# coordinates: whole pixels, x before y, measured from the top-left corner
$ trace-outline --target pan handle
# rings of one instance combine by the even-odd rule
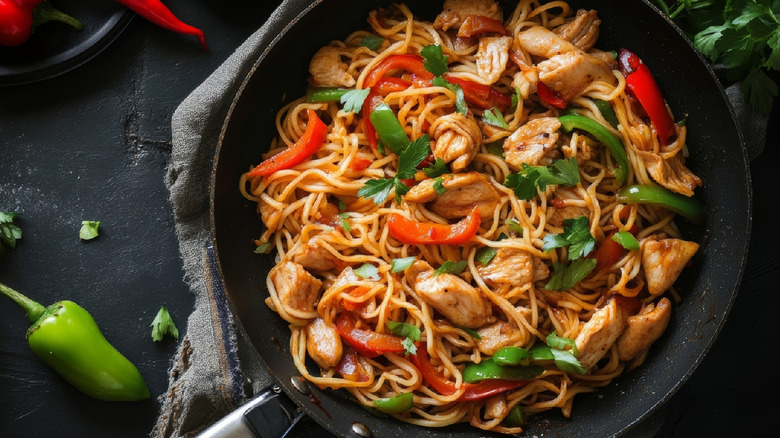
[[[199,434],[198,438],[284,438],[300,419],[304,416],[304,412],[297,407],[294,402],[283,393],[279,387],[275,386],[259,393],[246,403]]]

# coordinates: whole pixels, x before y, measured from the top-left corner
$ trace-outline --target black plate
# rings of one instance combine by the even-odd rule
[[[113,0],[50,0],[55,7],[81,21],[84,29],[79,31],[67,25],[57,22],[46,23],[38,28],[25,43],[15,47],[0,46],[0,86],[14,85],[39,81],[70,71],[91,59],[111,43],[126,27],[136,14]]]
[[[593,393],[577,395],[571,419],[565,419],[557,410],[532,417],[526,436],[565,437],[615,436],[627,432],[665,402],[692,374],[716,338],[733,303],[744,267],[751,226],[751,185],[744,144],[725,94],[706,61],[696,52],[680,31],[647,2],[637,0],[615,3],[609,0],[580,1],[571,4],[597,9],[602,20],[599,48],[609,50],[624,47],[638,54],[649,65],[677,116],[688,113],[688,145],[691,151],[690,168],[704,180],[704,187],[696,191],[708,210],[704,227],[691,227],[682,219],[678,221],[685,236],[702,244],[700,250],[677,284],[683,301],[677,306],[666,334],[653,345],[645,364]],[[292,0],[281,12],[282,24],[268,29],[279,34],[244,82],[228,117],[217,152],[212,193],[212,236],[228,296],[238,317],[264,361],[287,393],[314,419],[337,435],[351,436],[351,423],[359,420],[380,436],[496,436],[462,424],[441,429],[424,429],[393,420],[373,417],[342,393],[313,387],[313,398],[298,393],[290,384],[297,372],[289,354],[289,325],[264,304],[266,275],[273,265],[273,257],[254,257],[252,241],[262,233],[254,204],[244,200],[237,189],[239,177],[252,163],[258,163],[275,133],[274,116],[284,103],[305,93],[309,59],[319,47],[366,26],[367,11],[384,2],[340,0]],[[431,20],[442,3],[428,0],[405,2],[418,17]]]

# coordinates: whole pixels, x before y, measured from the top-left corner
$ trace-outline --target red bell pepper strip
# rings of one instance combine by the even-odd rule
[[[387,73],[393,70],[403,70],[411,73],[419,78],[426,80],[432,80],[435,76],[425,69],[422,56],[413,54],[404,54],[400,55],[390,55],[373,68],[364,81],[363,86],[366,88],[374,87]]]
[[[265,160],[248,173],[248,177],[261,176],[267,176],[277,171],[290,168],[308,159],[318,151],[326,139],[327,131],[327,126],[319,118],[314,110],[308,110],[308,120],[306,129],[303,135],[290,147]]]
[[[593,254],[593,256],[597,261],[595,269],[597,271],[605,267],[610,266],[622,258],[628,251],[611,237],[618,231],[616,230],[609,234],[607,237]],[[629,231],[634,237],[638,232],[638,227],[634,224]]]
[[[445,74],[444,76],[447,81],[461,87],[464,93],[464,97],[467,102],[478,109],[484,110],[493,107],[498,107],[503,113],[511,104],[511,97],[501,93],[489,86],[464,79]]]
[[[163,28],[182,34],[195,36],[199,41],[203,48],[208,51],[208,47],[206,43],[204,32],[179,20],[160,0],[116,0],[116,1],[139,15],[150,22]]]
[[[345,342],[360,354],[366,357],[373,358],[387,352],[401,353],[405,351],[401,338],[392,335],[377,333],[370,330],[358,329],[355,325],[355,319],[350,312],[344,311],[338,317],[336,323],[337,330]]]
[[[478,231],[481,221],[478,209],[474,208],[467,217],[455,224],[451,225],[432,223],[422,223],[409,219],[399,213],[392,213],[388,219],[387,225],[391,236],[403,243],[410,244],[449,244],[456,245],[468,242]]]
[[[376,91],[379,95],[384,96],[392,92],[396,92],[403,91],[407,89],[412,85],[411,81],[402,78],[392,77],[382,77],[372,88],[372,90]]]
[[[417,367],[426,383],[432,387],[441,394],[447,396],[456,393],[458,390],[455,383],[445,378],[437,372],[435,368],[430,362],[427,353],[427,347],[426,343],[419,343],[416,354],[410,356],[412,363]],[[489,379],[474,384],[462,382],[461,387],[465,389],[457,401],[470,401],[481,400],[503,392],[521,387],[527,383],[527,381],[519,380],[511,380]]]
[[[647,114],[659,137],[662,144],[666,144],[669,138],[675,133],[674,122],[665,104],[661,91],[648,67],[644,64],[638,56],[625,49],[620,49],[618,57],[621,71],[626,79],[626,86],[635,96]]]
[[[472,15],[467,17],[461,25],[458,31],[457,36],[462,38],[469,37],[486,33],[496,33],[507,36],[508,32],[501,21],[486,16],[478,15]]]
[[[537,94],[541,100],[552,106],[556,108],[563,109],[567,108],[568,102],[559,96],[557,92],[554,91],[542,82],[540,80],[537,84]]]

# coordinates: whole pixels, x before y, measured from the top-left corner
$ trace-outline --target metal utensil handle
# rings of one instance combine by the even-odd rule
[[[249,401],[208,428],[198,435],[198,438],[284,438],[304,414],[277,386],[265,390],[258,394]]]

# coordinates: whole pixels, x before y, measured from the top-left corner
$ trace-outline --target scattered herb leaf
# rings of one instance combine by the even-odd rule
[[[444,55],[442,51],[442,47],[439,45],[428,45],[421,49],[420,53],[424,60],[423,62],[425,69],[437,76],[441,76],[448,71],[448,56]]]
[[[504,119],[504,117],[501,112],[496,106],[492,108],[487,110],[483,114],[483,121],[487,124],[498,127],[504,129],[508,129],[508,126]]]
[[[427,176],[431,178],[435,178],[443,175],[449,173],[449,169],[444,161],[440,158],[436,158],[433,164],[423,169],[423,173]]]
[[[524,200],[532,200],[537,194],[537,188],[543,192],[548,185],[556,185],[575,186],[580,182],[579,171],[576,159],[572,157],[568,160],[563,159],[558,160],[547,166],[533,166],[523,163],[522,169],[519,172],[508,175],[505,185],[513,190],[518,198]]]
[[[340,97],[340,101],[343,105],[344,111],[349,112],[353,112],[358,113],[361,111],[362,105],[369,93],[370,89],[366,88],[367,89],[359,89],[351,90]]]
[[[443,177],[439,177],[434,180],[433,187],[433,189],[436,191],[437,195],[441,196],[446,190],[446,189],[443,185],[444,180]]]
[[[546,290],[557,291],[565,291],[572,288],[589,274],[595,267],[596,263],[596,259],[592,258],[582,258],[573,261],[568,267],[561,263],[555,263],[553,266],[553,273],[545,287]]]
[[[98,229],[101,221],[82,221],[82,225],[79,232],[79,237],[83,240],[90,240],[98,237]]]
[[[375,280],[379,280],[380,278],[378,274],[378,268],[370,263],[366,263],[361,266],[353,271],[358,277],[365,279]]]
[[[416,256],[411,256],[403,258],[399,258],[391,260],[391,273],[399,273],[404,271],[410,267],[416,260]]]
[[[257,254],[268,254],[270,251],[273,245],[272,246],[271,242],[266,241],[256,247],[254,253]]]
[[[563,220],[564,232],[560,234],[548,234],[544,239],[543,251],[549,251],[553,249],[569,245],[569,259],[574,260],[588,255],[595,248],[595,240],[590,232],[590,224],[588,218],[584,216],[568,219]]]
[[[4,254],[4,248],[15,249],[16,245],[16,240],[21,239],[22,235],[22,230],[14,223],[14,219],[18,216],[19,212],[0,212],[0,255]]]
[[[468,262],[466,260],[462,260],[457,262],[447,260],[440,267],[436,269],[434,273],[434,277],[443,274],[459,274],[463,272],[467,266]]]
[[[340,224],[343,230],[347,232],[351,232],[352,230],[351,226],[348,220],[349,216],[348,212],[343,212],[338,215],[340,219]]]
[[[367,35],[361,38],[360,45],[368,48],[373,51],[376,51],[381,45],[384,40],[384,38],[374,35]]]
[[[151,336],[154,342],[158,342],[162,340],[165,335],[169,335],[178,340],[179,336],[179,332],[173,321],[167,308],[161,305],[161,307],[151,324],[152,331]]]

